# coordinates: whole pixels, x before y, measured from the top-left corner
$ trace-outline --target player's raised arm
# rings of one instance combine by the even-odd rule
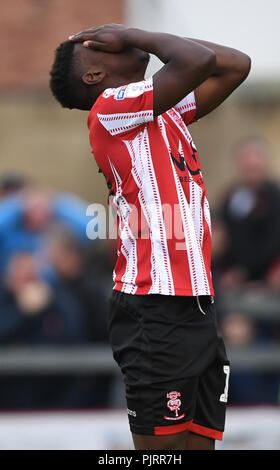
[[[197,43],[169,34],[148,32],[136,29],[129,30],[128,39],[129,45],[146,51],[155,55],[165,64],[153,77],[154,95],[154,116],[160,115],[175,105],[184,97],[202,83],[212,74],[215,68],[215,53],[206,47]]]
[[[203,45],[193,41],[175,36],[170,34],[149,32],[138,29],[130,28],[126,28],[119,25],[107,25],[103,27],[85,31],[71,38],[71,40],[82,42],[88,47],[105,52],[120,52],[126,48],[137,48],[156,55],[165,65],[153,76],[154,86],[154,115],[157,116],[163,113],[176,104],[190,92],[196,88],[215,72],[216,64],[215,52]]]
[[[251,60],[249,56],[237,50],[231,48],[200,40],[193,39],[191,40],[205,46],[215,52],[216,58],[216,65],[212,75],[208,78],[199,86],[195,89],[196,105],[197,109],[196,116],[197,119],[202,117],[212,111],[224,101],[246,78],[250,72]]]

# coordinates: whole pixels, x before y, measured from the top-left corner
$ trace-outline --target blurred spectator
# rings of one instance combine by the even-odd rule
[[[31,252],[37,255],[37,268],[43,274],[50,274],[50,264],[47,258],[45,237],[53,223],[60,223],[65,226],[79,239],[85,242],[89,242],[86,236],[86,228],[88,221],[86,214],[86,203],[72,195],[60,193],[55,193],[42,189],[28,188],[13,195],[4,198],[0,204],[0,274],[3,274],[8,263],[12,256],[19,252],[26,251]]]
[[[45,282],[41,280],[36,272],[34,257],[29,253],[21,253],[14,256],[9,263],[0,293],[0,336],[1,344],[51,344],[80,343],[86,340],[86,326],[79,303],[74,303],[72,298],[67,301],[66,297],[55,291]]]
[[[280,384],[280,374],[276,372],[259,371],[251,370],[250,368],[238,370],[237,368],[232,368],[231,372],[229,392],[229,404],[236,404],[248,405],[257,404],[277,404]],[[249,348],[258,346],[261,342],[260,335],[261,331],[257,329],[256,324],[251,318],[247,318],[244,314],[237,313],[227,314],[223,321],[223,335],[226,342],[231,348],[238,348],[245,351]]]
[[[228,285],[241,283],[245,280],[250,281],[258,281],[264,279],[275,260],[280,254],[280,191],[277,183],[273,178],[270,165],[271,161],[271,150],[269,144],[260,137],[248,137],[239,142],[234,149],[234,154],[236,169],[236,181],[227,193],[221,205],[221,215],[227,234],[229,242],[226,255],[228,266],[223,282]]]
[[[92,242],[87,238],[86,230],[89,220],[86,214],[87,204],[72,194],[59,193],[36,187],[17,175],[10,174],[4,177],[0,183],[0,267],[0,340],[2,345],[10,346],[27,345],[33,347],[44,346],[79,345],[103,343],[107,342],[107,297],[111,280],[112,264],[109,252],[99,241]],[[112,375],[100,377],[9,377],[0,377],[0,409],[23,409],[43,407],[103,407],[109,405]]]
[[[4,175],[3,175],[1,179],[0,180],[0,198],[5,197],[14,193],[22,189],[28,184],[28,180],[23,176],[21,174],[13,173],[8,173]]]
[[[212,272],[213,282],[215,286],[216,295],[217,297],[219,287],[219,283],[221,279],[225,274],[230,265],[230,261],[228,253],[229,247],[229,236],[226,229],[225,225],[221,217],[217,211],[212,211],[211,221],[212,241],[211,247],[212,263]]]
[[[271,150],[269,145],[262,137],[250,136],[239,142],[234,149],[235,181],[226,194],[213,217],[212,225],[213,237],[213,275],[217,297],[217,304],[222,332],[229,349],[240,349],[257,348],[263,345],[268,346],[278,341],[278,333],[280,322],[275,318],[266,317],[267,298],[265,294],[267,289],[280,290],[280,190],[271,170]],[[229,396],[229,404],[238,404],[277,403],[280,383],[279,373],[232,369],[231,374]],[[261,302],[260,292],[264,292],[263,316],[247,316],[246,308],[251,310],[256,293],[256,288]],[[241,294],[244,301],[250,302],[237,311],[224,299],[232,299],[232,290],[239,299]]]
[[[39,346],[83,345],[91,341],[106,341],[104,312],[106,308],[104,298],[94,287],[91,292],[84,290],[88,298],[83,299],[84,292],[79,290],[74,283],[70,282],[69,290],[57,283],[54,288],[38,277],[34,256],[30,253],[18,253],[11,258],[7,267],[0,292],[0,339],[2,346],[16,346],[20,345]],[[58,377],[47,377],[38,375],[30,377],[0,377],[0,409],[20,409],[64,407],[103,407],[109,404],[112,379],[111,375],[91,378],[78,378],[66,376]],[[67,261],[63,256],[63,275],[74,280],[82,266],[76,252],[71,254],[70,249],[60,244],[61,249],[70,257]],[[91,304],[86,311],[85,304],[90,297]]]
[[[231,313],[227,315],[223,323],[223,335],[227,343],[233,346],[239,346],[243,347],[252,344],[255,338],[255,328],[253,323],[251,319],[247,318],[239,313]]]
[[[278,404],[280,387],[280,373],[277,371],[268,371],[264,368],[260,370],[249,367],[245,368],[231,367],[229,394],[229,404],[241,405],[248,404]],[[243,312],[228,311],[224,313],[220,322],[223,335],[229,351],[243,351],[247,352],[251,349],[253,350],[264,345],[269,348],[273,343],[273,336],[276,323],[273,321],[265,320],[265,304],[264,306],[263,319],[255,319],[248,316]]]
[[[92,259],[88,260],[89,249],[77,241],[77,239],[67,230],[57,227],[52,234],[52,239],[50,245],[51,260],[57,274],[58,280],[56,288],[60,295],[65,295],[71,298],[81,306],[87,327],[88,341],[95,342],[108,342],[106,320],[107,322],[108,292],[108,286],[102,277],[102,264],[93,265]],[[102,263],[106,264],[105,256]],[[98,270],[100,270],[100,278],[98,275]]]

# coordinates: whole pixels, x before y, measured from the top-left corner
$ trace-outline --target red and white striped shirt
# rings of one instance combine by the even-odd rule
[[[119,240],[118,257],[114,271],[115,289],[126,293],[137,294],[154,294],[195,296],[200,295],[214,295],[211,276],[211,231],[209,207],[196,149],[187,126],[195,120],[196,107],[194,93],[191,93],[170,110],[155,118],[153,114],[153,79],[149,79],[117,88],[107,89],[97,99],[88,117],[88,123],[93,154],[114,195],[113,202],[117,209],[119,230]]]

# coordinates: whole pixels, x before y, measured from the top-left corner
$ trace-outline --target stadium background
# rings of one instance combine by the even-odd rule
[[[112,22],[204,39],[238,48],[252,57],[252,69],[249,79],[226,103],[190,129],[199,151],[211,205],[215,210],[235,177],[235,161],[232,155],[233,146],[241,139],[253,134],[265,138],[272,147],[271,173],[274,181],[280,182],[280,63],[278,55],[280,36],[277,22],[280,8],[277,0],[220,2],[153,0],[85,0],[81,3],[76,0],[15,0],[2,4],[0,26],[1,73],[0,80],[0,181],[4,189],[10,178],[24,178],[37,188],[45,188],[82,199],[81,209],[94,202],[106,204],[107,194],[102,175],[98,174],[96,164],[91,156],[86,123],[87,113],[60,109],[48,90],[49,70],[52,63],[54,49],[70,34],[91,26]],[[5,411],[0,426],[0,448],[125,448],[131,444],[125,416],[121,385],[104,341],[62,339],[54,344],[50,341],[35,342],[22,333],[22,337],[5,336],[0,352],[0,382],[3,389],[15,387],[29,393],[48,382],[63,379],[65,388],[74,378],[81,377],[90,396],[87,400],[74,389],[80,398],[63,403],[59,400],[39,406],[30,399],[19,405],[0,393],[0,410]],[[273,383],[261,397],[238,397],[230,403],[226,439],[221,448],[280,448],[280,434],[275,422],[279,418],[280,354],[279,320],[280,316],[279,284],[270,292],[264,280],[254,292],[247,284],[241,286],[241,291],[228,289],[224,299],[221,295],[220,304],[226,310],[237,309],[243,320],[248,317],[251,323],[238,323],[238,315],[230,326],[238,330],[238,340],[229,333],[229,347],[234,368],[247,376],[239,384],[248,390],[257,388],[254,373],[261,374],[262,382]],[[265,341],[254,342],[250,334],[243,338],[244,329],[264,328],[254,324],[264,318],[268,311],[272,312],[266,319],[265,328],[279,332],[273,335],[265,334]],[[106,264],[111,259],[110,247],[101,245],[92,256],[98,275],[99,263]],[[159,64],[154,59],[149,66],[149,73],[155,71]],[[2,306],[0,316],[10,314]],[[31,384],[37,378],[34,388],[29,389],[26,381]],[[7,196],[3,188],[1,205]],[[44,412],[53,408],[61,410],[56,412]],[[38,423],[45,429],[38,433]],[[100,349],[92,356],[95,345]],[[111,381],[111,366],[115,377]],[[85,380],[90,376],[90,386]],[[104,278],[110,284],[106,272]],[[100,407],[105,408],[101,415]]]

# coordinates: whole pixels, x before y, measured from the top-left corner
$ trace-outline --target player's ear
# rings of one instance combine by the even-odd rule
[[[100,66],[93,66],[95,67],[91,67],[82,77],[83,82],[87,84],[88,85],[95,85],[99,83],[103,80],[106,75],[105,70]]]

